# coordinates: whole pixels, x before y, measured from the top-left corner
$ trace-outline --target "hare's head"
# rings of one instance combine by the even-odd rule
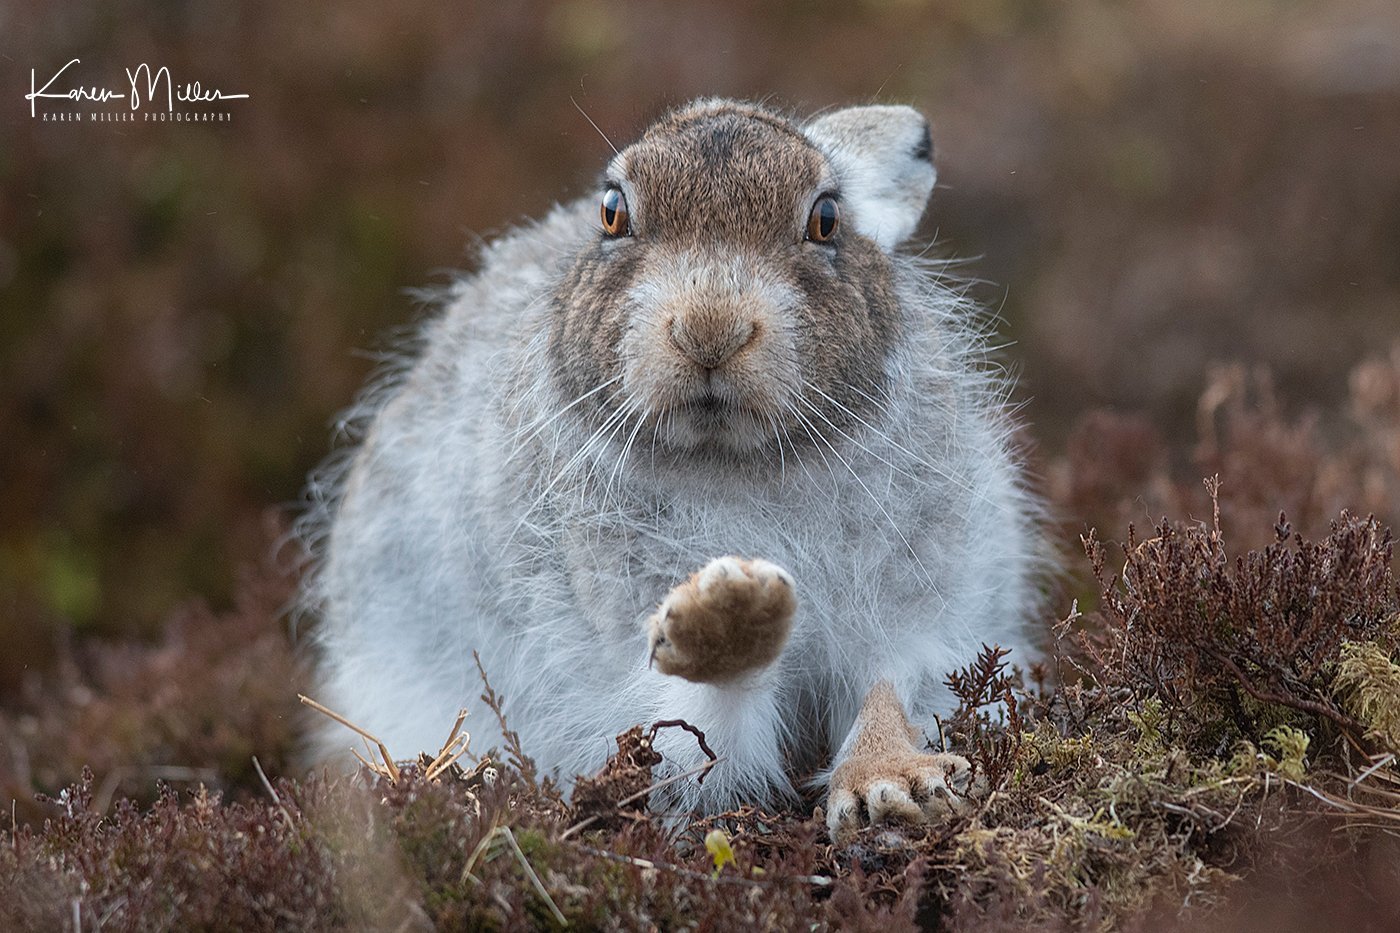
[[[563,392],[597,431],[637,434],[675,453],[704,449],[732,456],[843,429],[883,390],[886,360],[903,326],[889,254],[915,229],[935,181],[928,123],[908,107],[872,106],[839,110],[802,125],[757,106],[719,100],[698,101],[663,118],[610,162],[599,195],[598,229],[559,288],[549,344],[553,371]]]

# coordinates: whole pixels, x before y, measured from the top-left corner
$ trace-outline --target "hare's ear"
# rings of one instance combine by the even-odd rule
[[[839,110],[813,120],[804,127],[805,136],[827,156],[836,175],[845,216],[859,233],[873,240],[886,251],[891,251],[912,234],[922,215],[936,179],[928,121],[914,109],[904,106],[861,106]]]

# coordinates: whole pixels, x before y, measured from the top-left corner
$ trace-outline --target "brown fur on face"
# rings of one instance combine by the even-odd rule
[[[884,387],[884,361],[899,336],[900,320],[889,259],[879,246],[843,223],[828,244],[805,241],[806,222],[814,201],[825,192],[842,197],[832,165],[793,122],[764,108],[724,101],[695,104],[664,117],[611,163],[606,180],[625,194],[633,235],[611,239],[601,234],[581,253],[555,295],[556,307],[549,348],[555,381],[566,403],[613,379],[618,379],[577,408],[597,429],[627,400],[639,408],[642,429],[665,449],[753,453],[779,441],[814,445],[813,433],[846,428]]]

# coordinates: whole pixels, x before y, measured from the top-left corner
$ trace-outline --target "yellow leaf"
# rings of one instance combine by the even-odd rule
[[[707,834],[704,841],[706,849],[712,856],[714,863],[714,870],[716,877],[727,863],[736,863],[735,856],[729,840],[724,831],[719,829],[714,829]]]

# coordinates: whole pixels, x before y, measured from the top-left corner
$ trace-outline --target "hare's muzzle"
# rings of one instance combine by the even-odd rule
[[[704,256],[693,253],[662,253],[651,258],[629,294],[633,315],[617,349],[623,365],[625,392],[645,404],[651,416],[659,422],[654,433],[660,445],[684,449],[707,446],[735,451],[754,450],[774,442],[775,423],[787,401],[789,387],[801,384],[787,310],[796,297],[775,271],[745,255]]]
[[[718,369],[756,339],[758,330],[756,322],[732,311],[703,308],[673,318],[668,330],[669,339],[675,350],[692,363],[707,371]]]

